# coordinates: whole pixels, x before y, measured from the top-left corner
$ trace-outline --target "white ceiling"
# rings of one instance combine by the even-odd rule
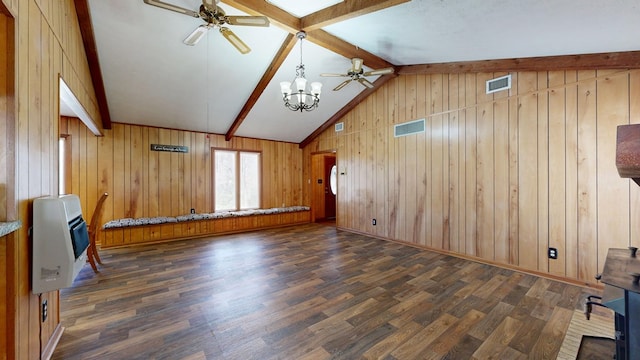
[[[118,122],[223,134],[227,133],[289,33],[272,22],[269,28],[229,26],[253,51],[243,56],[214,29],[199,43],[191,48],[181,41],[204,21],[145,4],[142,0],[88,0],[109,111],[113,122]],[[397,66],[417,64],[640,50],[640,3],[636,0],[414,0],[403,4],[326,26],[323,30]],[[344,73],[350,66],[350,60],[306,40],[301,45],[307,80],[323,82],[323,89],[319,108],[311,112],[293,112],[283,106],[278,82],[294,80],[296,66],[300,61],[299,43],[295,46],[244,120],[234,135],[300,143],[365,88],[354,82],[337,92],[332,91],[344,78],[319,77],[319,73]],[[298,18],[334,4],[340,0],[313,1],[269,0],[264,4],[277,6]],[[163,0],[185,8],[196,10],[201,0]],[[247,15],[222,2],[218,5],[229,15]]]

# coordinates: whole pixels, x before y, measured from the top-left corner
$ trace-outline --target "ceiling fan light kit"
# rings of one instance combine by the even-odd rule
[[[217,6],[218,0],[203,0],[198,11],[191,10],[159,0],[143,0],[146,4],[172,11],[195,18],[200,18],[206,22],[195,29],[183,42],[187,45],[193,46],[197,44],[212,27],[218,27],[223,37],[233,45],[241,54],[248,54],[251,50],[242,40],[229,29],[223,25],[227,24],[231,25],[269,27],[270,23],[267,17],[263,16],[227,16],[223,9]]]
[[[302,61],[302,40],[306,38],[306,33],[300,30],[296,35],[300,40],[300,63],[296,68],[296,77],[294,81],[296,88],[296,93],[293,92],[291,87],[292,83],[288,81],[280,82],[280,87],[285,107],[293,111],[312,111],[318,107],[319,99],[321,93],[322,83],[318,82],[312,82],[310,85],[310,91],[306,90],[307,86],[307,82],[304,71],[304,65]]]

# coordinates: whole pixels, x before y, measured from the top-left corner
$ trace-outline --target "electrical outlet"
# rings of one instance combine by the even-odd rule
[[[45,299],[42,303],[42,322],[45,322],[47,318],[48,314],[48,301]]]
[[[548,258],[553,259],[557,259],[558,257],[558,250],[555,248],[550,248],[552,247],[548,248]]]
[[[372,220],[372,224],[374,227],[377,223],[376,219],[374,217]]]
[[[193,208],[190,209],[191,214],[195,214],[195,209]]]

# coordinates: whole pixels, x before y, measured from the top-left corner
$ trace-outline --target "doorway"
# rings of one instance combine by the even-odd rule
[[[337,177],[336,156],[335,152],[312,154],[312,161],[311,189],[312,199],[312,221],[318,222],[335,221],[337,214],[336,208],[337,198]]]

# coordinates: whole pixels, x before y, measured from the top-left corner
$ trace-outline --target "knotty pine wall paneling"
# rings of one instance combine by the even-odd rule
[[[7,339],[5,349],[8,358],[23,359],[33,359],[49,355],[60,333],[58,291],[37,295],[31,294],[30,281],[31,266],[30,257],[31,252],[28,230],[31,225],[31,209],[33,198],[58,194],[59,78],[63,78],[97,124],[101,122],[89,73],[74,5],[72,0],[55,1],[15,0],[10,1],[2,0],[12,16],[15,25],[12,42],[15,48],[9,55],[12,59],[11,69],[5,73],[14,78],[10,81],[14,86],[15,102],[7,105],[15,116],[7,117],[11,123],[6,129],[7,141],[1,144],[2,152],[11,156],[16,162],[10,165],[15,180],[6,185],[6,213],[22,222],[22,228],[13,234],[15,246],[8,253],[7,263],[13,264],[5,277],[11,280],[8,297],[12,303],[7,305],[15,314],[7,326],[10,331],[1,335]],[[40,319],[40,302],[47,299],[49,306],[49,316],[43,323]]]
[[[634,100],[640,96],[640,70],[583,70],[565,71],[513,72],[511,90],[485,94],[485,81],[507,73],[478,73],[402,75],[388,82],[341,119],[345,130],[337,133],[331,127],[304,148],[305,168],[302,173],[308,174],[310,153],[336,149],[339,172],[337,227],[413,244],[532,272],[559,276],[574,282],[596,285],[595,274],[601,271],[608,248],[634,246],[640,242],[640,232],[634,224],[640,210],[640,188],[629,180],[620,178],[615,168],[615,137],[617,124],[640,123],[640,105]],[[393,125],[426,117],[426,132],[398,138],[393,138]],[[548,260],[547,247],[559,249],[559,260]],[[371,218],[376,218],[378,226],[371,226]]]
[[[186,215],[193,208],[199,213],[213,212],[211,148],[258,151],[262,152],[262,208],[310,204],[303,202],[302,151],[296,144],[264,140],[237,138],[227,142],[222,135],[207,134],[171,129],[163,129],[125,124],[114,122],[111,130],[104,130],[104,137],[96,137],[75,118],[62,118],[74,144],[72,152],[73,163],[81,166],[73,166],[71,192],[80,195],[81,202],[89,219],[92,214],[97,200],[104,191],[111,195],[106,199],[102,223],[113,219]],[[150,144],[165,144],[189,146],[189,153],[178,153],[151,151]],[[104,240],[111,245],[119,245],[120,237],[114,237],[112,232],[106,232]]]

